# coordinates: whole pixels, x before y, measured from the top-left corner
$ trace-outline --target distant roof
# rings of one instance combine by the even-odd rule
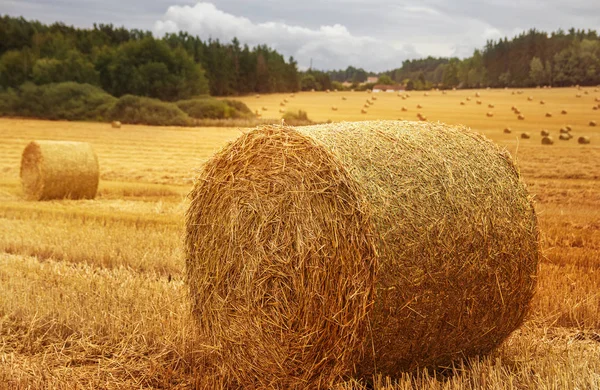
[[[403,90],[405,89],[404,86],[403,86],[399,84],[394,85],[376,84],[378,85],[374,85],[373,89],[384,90]]]

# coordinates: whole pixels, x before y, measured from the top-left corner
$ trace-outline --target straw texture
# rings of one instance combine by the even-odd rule
[[[395,376],[405,370],[448,364],[459,358],[489,353],[523,322],[534,291],[538,257],[538,228],[533,207],[510,156],[491,142],[463,128],[420,122],[376,121],[322,125],[297,128],[275,126],[259,128],[240,137],[208,161],[191,191],[191,204],[186,217],[186,263],[191,297],[200,332],[215,357],[215,374],[231,385],[290,388],[325,387],[348,374],[368,378],[377,373]]]
[[[23,190],[26,200],[44,200],[68,198],[73,199],[93,199],[97,191],[99,180],[99,169],[97,157],[89,143],[61,141],[32,141],[25,148],[22,155],[20,174]]]

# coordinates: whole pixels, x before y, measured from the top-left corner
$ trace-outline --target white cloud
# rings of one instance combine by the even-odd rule
[[[333,69],[344,68],[350,65],[361,66],[371,70],[384,70],[399,66],[405,58],[419,56],[411,45],[388,41],[370,36],[359,36],[352,34],[343,24],[324,25],[314,29],[277,22],[254,23],[247,18],[230,14],[220,10],[213,3],[201,2],[193,6],[170,6],[163,18],[154,24],[154,32],[160,36],[182,30],[206,39],[211,38],[229,42],[236,36],[241,42],[251,45],[267,44],[287,56],[293,55],[302,67],[307,67],[312,57],[315,69]]]

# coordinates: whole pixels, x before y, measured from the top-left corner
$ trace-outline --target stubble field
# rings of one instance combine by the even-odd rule
[[[31,388],[208,388],[203,375],[204,360],[194,339],[186,294],[182,248],[183,216],[195,171],[211,154],[247,129],[127,126],[117,130],[104,123],[57,122],[0,118],[0,389]],[[537,293],[529,320],[494,355],[449,369],[443,373],[409,374],[401,378],[378,378],[375,388],[600,388],[600,128],[588,126],[590,121],[600,122],[600,111],[591,108],[600,103],[600,92],[595,88],[569,89],[496,90],[432,92],[411,92],[407,99],[394,93],[338,92],[310,92],[241,98],[249,107],[278,124],[279,110],[305,110],[313,121],[393,119],[416,120],[419,112],[431,121],[468,125],[511,151],[536,202],[542,236],[543,257],[540,268]],[[35,139],[55,139],[92,142],[100,162],[101,180],[97,200],[33,202],[23,201],[19,178],[20,155],[27,143]],[[568,141],[558,140],[559,128],[570,125],[575,138]],[[551,146],[541,145],[540,129],[548,129],[556,142]],[[590,136],[590,145],[578,145],[578,136]],[[526,118],[520,121],[510,107],[516,106]],[[341,388],[360,388],[360,384],[350,381]],[[519,138],[524,131],[531,133],[531,139]],[[367,98],[373,102],[362,115]],[[507,126],[513,130],[509,135],[502,132]]]

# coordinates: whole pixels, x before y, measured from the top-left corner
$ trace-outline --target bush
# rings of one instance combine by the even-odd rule
[[[107,116],[109,120],[117,120],[123,123],[136,124],[144,124],[162,126],[172,125],[177,126],[183,126],[190,125],[191,121],[188,115],[175,104],[165,102],[155,99],[130,95],[124,95],[116,102],[109,112]]]
[[[88,84],[80,84],[73,82],[66,82],[62,83],[55,83],[38,86],[32,83],[26,83],[20,86],[17,92],[9,90],[3,93],[1,99],[9,102],[0,104],[0,110],[4,115],[23,116],[54,120],[103,120],[106,113],[114,103],[116,99],[99,88]]]
[[[179,108],[185,112],[191,117],[197,119],[234,119],[247,118],[253,115],[252,114],[251,110],[242,102],[231,100],[219,100],[208,96],[198,98],[180,101],[176,103]]]
[[[19,98],[17,94],[14,89],[10,88],[3,90],[0,86],[0,116],[7,116],[14,115],[14,106],[16,106]]]
[[[306,125],[314,123],[308,118],[307,112],[298,109],[298,113],[290,111],[285,112],[282,117],[285,120],[286,124],[294,126],[301,125]]]

